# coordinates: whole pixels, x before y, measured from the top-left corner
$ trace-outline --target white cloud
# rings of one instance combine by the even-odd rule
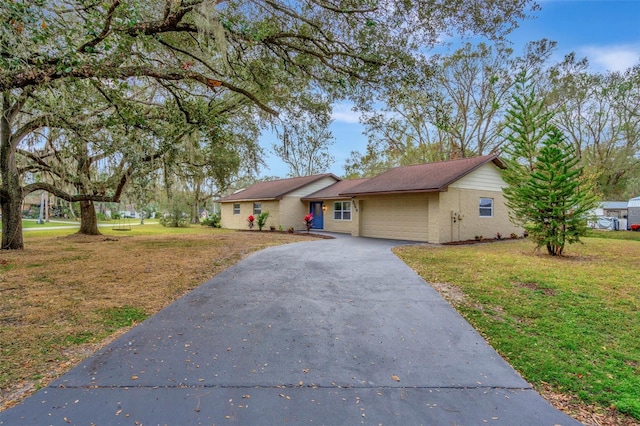
[[[588,58],[592,68],[594,68],[598,71],[624,71],[640,62],[640,44],[632,44],[630,45],[600,46],[587,46],[580,49],[580,53],[584,55]]]
[[[336,122],[351,123],[359,123],[360,113],[353,111],[353,105],[349,103],[338,103],[333,105],[332,117]]]

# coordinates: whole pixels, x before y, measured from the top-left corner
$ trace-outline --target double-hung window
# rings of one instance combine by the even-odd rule
[[[351,201],[344,201],[342,202],[334,202],[334,220],[351,220]]]
[[[493,217],[493,206],[494,208],[493,201],[495,201],[491,198],[480,198],[479,203],[479,216],[482,217]]]
[[[262,213],[261,204],[262,203],[253,203],[253,215],[259,215]]]
[[[239,215],[240,213],[240,203],[234,203],[233,206],[233,215]]]

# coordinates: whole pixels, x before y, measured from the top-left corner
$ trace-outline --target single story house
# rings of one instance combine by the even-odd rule
[[[307,204],[302,202],[301,198],[341,180],[333,174],[321,174],[317,175],[261,182],[215,201],[221,204],[221,227],[231,229],[248,229],[247,219],[250,214],[256,216],[263,212],[269,212],[266,226],[287,229],[291,227],[298,231],[304,229],[303,218],[309,211]],[[319,230],[322,226],[314,226]]]
[[[332,232],[342,232],[357,236],[439,243],[467,240],[478,237],[493,238],[499,233],[506,238],[512,233],[521,235],[522,229],[512,224],[509,220],[502,189],[506,184],[500,174],[504,165],[496,155],[478,157],[393,168],[373,178],[341,181],[333,176],[335,182],[299,197],[297,204],[291,199],[291,206],[296,205],[295,216],[300,223],[303,215],[309,212],[314,213],[314,228]],[[225,197],[222,201],[222,227],[246,228],[246,223],[240,223],[241,226],[227,226],[236,222],[225,221],[225,213],[231,210],[224,206],[232,201]],[[282,217],[282,204],[277,214]],[[255,191],[254,186],[246,191]],[[253,197],[263,196],[257,193]]]

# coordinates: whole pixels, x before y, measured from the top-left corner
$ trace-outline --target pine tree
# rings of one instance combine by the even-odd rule
[[[548,253],[553,256],[562,255],[565,245],[577,242],[586,232],[589,211],[595,208],[597,200],[592,190],[594,183],[585,177],[580,161],[572,145],[568,143],[560,130],[551,124],[552,114],[544,111],[544,101],[536,97],[535,90],[526,85],[526,75],[520,84],[507,113],[507,128],[510,132],[506,137],[507,141],[505,162],[506,166],[503,176],[508,185],[503,191],[512,222],[525,227],[538,247],[546,246]]]
[[[503,151],[503,160],[507,168],[503,173],[503,178],[508,185],[504,190],[511,221],[520,226],[525,226],[529,204],[514,193],[523,185],[535,168],[535,161],[539,146],[548,129],[552,114],[546,111],[543,99],[538,97],[527,75],[523,73],[517,78],[515,90],[506,113],[506,120],[505,127],[508,132],[505,137],[506,141]]]
[[[587,215],[596,205],[596,200],[583,175],[583,169],[572,145],[568,143],[559,129],[553,126],[549,130],[536,159],[535,169],[521,191],[528,199],[531,204],[530,211],[526,228],[538,247],[545,246],[550,255],[562,255],[566,243],[580,242],[580,237],[585,235],[587,228]]]

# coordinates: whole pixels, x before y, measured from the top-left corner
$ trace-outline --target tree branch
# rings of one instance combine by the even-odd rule
[[[109,34],[111,29],[111,25],[116,8],[120,5],[120,0],[114,0],[112,4],[107,13],[104,26],[102,31],[97,37],[90,41],[86,43],[77,50],[80,52],[88,52],[88,48],[92,49],[106,38]]]
[[[58,73],[55,67],[45,67],[41,69],[34,69],[0,80],[0,92],[14,88],[21,88],[39,85],[45,82],[70,77],[83,79],[92,78],[113,78],[122,80],[132,77],[151,77],[156,79],[173,81],[190,80],[198,82],[212,89],[222,86],[232,91],[243,95],[256,104],[259,108],[268,113],[277,116],[277,112],[258,99],[255,95],[244,89],[227,82],[209,78],[199,73],[182,70],[160,70],[152,66],[140,67],[119,67],[112,64],[104,64],[100,66],[93,66],[87,65],[72,70],[66,74]]]
[[[70,202],[86,201],[105,202],[119,202],[121,191],[117,191],[113,196],[104,196],[92,194],[85,194],[71,195],[65,191],[62,190],[51,184],[43,182],[38,182],[29,184],[22,188],[25,196],[31,193],[39,190],[43,190],[60,198]]]
[[[29,134],[36,130],[44,127],[48,124],[47,120],[49,116],[39,116],[34,119],[26,123],[20,128],[12,135],[12,143],[14,147],[17,147],[20,142]]]

